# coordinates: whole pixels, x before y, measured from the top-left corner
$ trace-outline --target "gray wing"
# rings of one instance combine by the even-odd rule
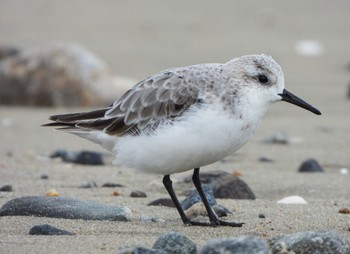
[[[189,69],[181,68],[168,70],[150,77],[140,82],[115,101],[113,105],[107,108],[89,112],[61,115],[50,116],[50,120],[56,121],[45,126],[60,126],[67,130],[77,129],[86,131],[93,130],[101,130],[111,135],[123,136],[124,135],[138,135],[144,131],[151,132],[157,128],[160,124],[170,122],[176,117],[181,115],[192,105],[203,100],[199,96],[199,87],[205,81],[195,77]]]

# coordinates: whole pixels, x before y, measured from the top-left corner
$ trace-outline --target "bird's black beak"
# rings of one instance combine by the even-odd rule
[[[288,91],[285,89],[284,88],[283,93],[279,94],[282,98],[282,101],[285,101],[298,106],[305,109],[310,111],[314,113],[314,114],[321,115],[321,112],[317,109],[301,99]]]

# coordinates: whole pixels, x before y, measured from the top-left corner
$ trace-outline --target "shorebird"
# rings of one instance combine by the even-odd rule
[[[175,205],[184,224],[203,226],[227,226],[240,227],[244,223],[229,222],[220,220],[210,206],[203,191],[199,176],[200,167],[216,162],[237,151],[249,140],[271,104],[280,101],[289,102],[319,115],[320,111],[288,91],[284,87],[284,76],[280,65],[269,56],[263,55],[248,55],[235,58],[224,64],[219,63],[201,64],[164,70],[139,82],[108,107],[88,112],[54,115],[49,118],[53,121],[44,126],[60,127],[58,129],[90,140],[101,145],[116,155],[117,163],[143,172],[154,173],[163,175],[163,183]],[[208,214],[209,222],[200,222],[189,219],[183,210],[173,189],[170,175],[194,169],[192,178]]]

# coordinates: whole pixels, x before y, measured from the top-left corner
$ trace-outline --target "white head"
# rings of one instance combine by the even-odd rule
[[[226,69],[228,72],[231,79],[229,83],[234,87],[238,88],[244,86],[244,89],[239,89],[240,91],[244,91],[245,93],[244,97],[248,100],[251,105],[256,105],[256,107],[267,108],[271,104],[278,101],[285,101],[294,104],[310,111],[316,114],[321,114],[318,110],[285,89],[284,76],[281,66],[270,56],[262,55],[246,55],[232,60],[226,64]]]

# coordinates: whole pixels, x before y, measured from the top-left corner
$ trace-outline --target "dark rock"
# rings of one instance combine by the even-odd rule
[[[101,186],[102,187],[112,188],[119,187],[124,187],[124,185],[115,183],[106,183]]]
[[[157,249],[150,249],[143,247],[136,247],[134,248],[122,248],[118,250],[118,253],[121,254],[167,254],[169,253],[163,250]]]
[[[150,203],[146,204],[149,206],[160,206],[171,207],[175,207],[174,203],[173,202],[170,198],[162,198],[155,200],[150,202]]]
[[[246,183],[238,177],[231,175],[227,177],[221,178],[220,181],[217,181],[213,188],[214,194],[216,198],[231,199],[250,199],[254,200],[255,199],[255,195]]]
[[[82,183],[82,184],[77,187],[79,188],[94,188],[98,187],[96,183],[97,182],[92,181],[88,181],[90,182]]]
[[[207,242],[202,248],[199,252],[199,254],[219,254],[223,253],[228,254],[232,253],[247,254],[271,254],[271,251],[269,250],[267,242],[263,240],[256,237],[248,236],[242,236],[237,238],[224,238],[214,239]]]
[[[187,237],[183,234],[178,232],[168,232],[163,234],[156,240],[156,241],[153,246],[153,249],[160,249],[173,254],[193,254],[197,253],[197,248],[193,241],[192,241]]]
[[[38,196],[28,196],[10,200],[1,207],[0,212],[0,216],[33,216],[59,218],[72,219],[97,220],[126,221],[128,221],[131,213],[130,208],[111,205],[98,204],[94,202],[77,200],[71,198]]]
[[[260,218],[266,218],[266,216],[265,215],[260,213],[258,216]]]
[[[266,157],[260,157],[258,160],[261,162],[271,163],[275,161],[271,159]]]
[[[287,134],[283,132],[277,132],[265,137],[265,138],[262,139],[262,143],[273,144],[289,144],[289,142],[290,142]]]
[[[301,164],[301,165],[298,170],[298,172],[324,172],[323,168],[320,165],[315,159],[309,159],[305,161]]]
[[[46,174],[42,174],[40,177],[41,179],[46,180],[50,177]]]
[[[143,198],[147,197],[147,194],[146,193],[142,191],[136,190],[137,191],[133,191],[130,193],[130,197]]]
[[[75,234],[64,230],[62,230],[57,228],[49,225],[48,224],[45,224],[41,225],[37,225],[32,227],[29,232],[29,235],[73,235]]]
[[[328,231],[309,231],[305,232],[300,232],[279,237],[275,237],[268,240],[273,254],[292,253],[315,254],[319,253],[336,254],[346,254],[350,253],[350,240],[345,238],[334,232]]]
[[[191,193],[180,203],[182,208],[182,209],[186,210],[195,204],[201,202],[201,199],[197,190],[195,189],[191,191]],[[202,187],[210,205],[213,206],[217,204],[217,202],[213,194],[213,191],[210,185],[204,184]]]
[[[13,191],[13,189],[12,185],[5,185],[1,187],[0,190],[2,192],[9,192]]]
[[[255,195],[246,183],[238,177],[228,173],[224,171],[212,171],[214,172],[202,173],[200,174],[200,178],[202,183],[209,184],[212,188],[215,198],[234,199],[255,199]],[[186,177],[184,181],[188,182],[192,181],[192,178]]]
[[[104,165],[104,163],[102,157],[103,157],[101,153],[89,151],[84,151],[78,152],[63,150],[57,150],[50,155],[50,158],[55,158],[60,157],[63,161],[73,163],[87,165]]]
[[[14,47],[8,46],[1,46],[0,49],[0,61],[1,61],[8,57],[12,57],[18,55],[20,51],[19,49]]]

